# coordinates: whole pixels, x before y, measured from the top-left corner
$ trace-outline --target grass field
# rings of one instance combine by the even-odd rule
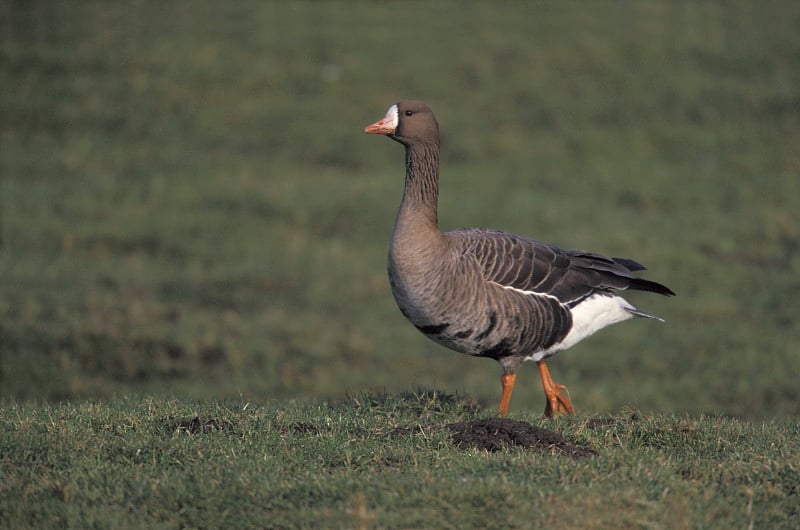
[[[484,415],[471,399],[421,391],[396,395],[358,395],[327,405],[228,402],[207,404],[148,399],[47,406],[8,406],[2,412],[0,435],[4,479],[0,485],[0,527],[17,528],[111,527],[116,528],[491,528],[796,528],[800,518],[800,431],[798,423],[772,421],[764,424],[718,417],[655,415],[584,416],[543,422],[544,427],[560,430],[578,446],[597,452],[595,456],[574,459],[552,451],[513,449],[497,452],[456,448],[441,425]]]
[[[2,464],[15,478],[3,485],[3,509],[32,525],[78,524],[83,516],[109,527],[131,506],[138,525],[214,526],[225,518],[225,499],[249,498],[233,515],[256,526],[259,502],[283,488],[290,493],[269,510],[289,527],[292,506],[352,527],[356,512],[377,517],[364,525],[401,526],[406,519],[384,519],[392,510],[413,518],[412,501],[426,495],[439,504],[418,515],[440,525],[485,524],[498,514],[475,499],[496,499],[510,527],[528,518],[554,528],[571,526],[559,510],[580,497],[593,504],[597,527],[675,526],[712,527],[717,522],[790,524],[797,498],[796,422],[800,411],[800,96],[800,6],[795,2],[416,3],[142,1],[119,4],[0,0],[0,395],[4,427]],[[400,145],[361,133],[394,102],[410,96],[430,103],[443,129],[441,216],[442,229],[488,225],[560,245],[637,259],[649,267],[648,276],[679,293],[671,299],[632,293],[630,301],[667,322],[633,321],[602,332],[550,362],[554,378],[568,386],[580,416],[548,425],[601,449],[588,465],[515,450],[497,455],[464,453],[447,446],[443,433],[386,441],[380,421],[412,422],[402,398],[390,407],[335,408],[348,395],[398,396],[419,386],[476,400],[471,415],[490,414],[499,396],[498,365],[447,351],[421,336],[399,315],[389,292],[384,260],[405,170]],[[511,405],[512,418],[539,417],[544,402],[536,370],[522,369]],[[163,418],[216,415],[236,424],[235,435],[181,436]],[[623,418],[628,410],[640,411],[642,420],[603,432],[584,428],[593,417]],[[298,420],[322,426],[329,416],[332,430],[294,438],[276,428]],[[192,495],[210,499],[202,515],[179,503]],[[169,508],[152,507],[171,488]],[[103,514],[98,498],[117,499]],[[441,421],[457,421],[459,414],[448,408]],[[458,512],[464,503],[477,506],[473,515]],[[220,501],[210,498],[214,488],[226,490]],[[321,466],[303,459],[319,452]],[[614,492],[604,499],[597,481]]]

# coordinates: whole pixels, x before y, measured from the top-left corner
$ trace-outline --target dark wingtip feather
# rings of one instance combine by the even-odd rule
[[[632,278],[630,280],[629,289],[648,291],[667,296],[674,296],[675,294],[671,289],[659,283],[653,281],[640,278]]]
[[[625,258],[612,258],[614,262],[621,265],[627,269],[632,272],[646,270],[646,267],[640,263],[634,260]]]

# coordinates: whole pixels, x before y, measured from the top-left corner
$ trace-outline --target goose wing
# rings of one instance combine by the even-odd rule
[[[629,259],[608,257],[579,250],[564,250],[555,246],[513,234],[483,229],[463,229],[450,233],[463,247],[464,253],[479,263],[485,279],[505,287],[558,299],[560,303],[571,306],[599,291],[631,289],[645,290],[667,295],[675,294],[662,284],[635,277],[633,273],[646,268],[639,263]]]

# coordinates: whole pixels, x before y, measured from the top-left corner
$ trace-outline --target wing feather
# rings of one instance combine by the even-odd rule
[[[672,291],[659,283],[637,277],[632,273],[646,269],[643,265],[633,260],[622,258],[613,258],[579,250],[563,250],[555,246],[513,234],[485,229],[463,229],[446,234],[460,246],[465,256],[476,261],[483,272],[485,279],[506,287],[556,297],[561,303],[570,305],[598,291],[633,289],[649,291],[665,295],[674,295]]]

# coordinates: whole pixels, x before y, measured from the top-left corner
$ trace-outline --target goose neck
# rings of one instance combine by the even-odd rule
[[[404,195],[401,207],[401,216],[404,211],[413,212],[416,217],[425,219],[438,229],[438,217],[437,213],[439,184],[439,146],[436,142],[429,144],[414,144],[406,147],[406,174]]]

